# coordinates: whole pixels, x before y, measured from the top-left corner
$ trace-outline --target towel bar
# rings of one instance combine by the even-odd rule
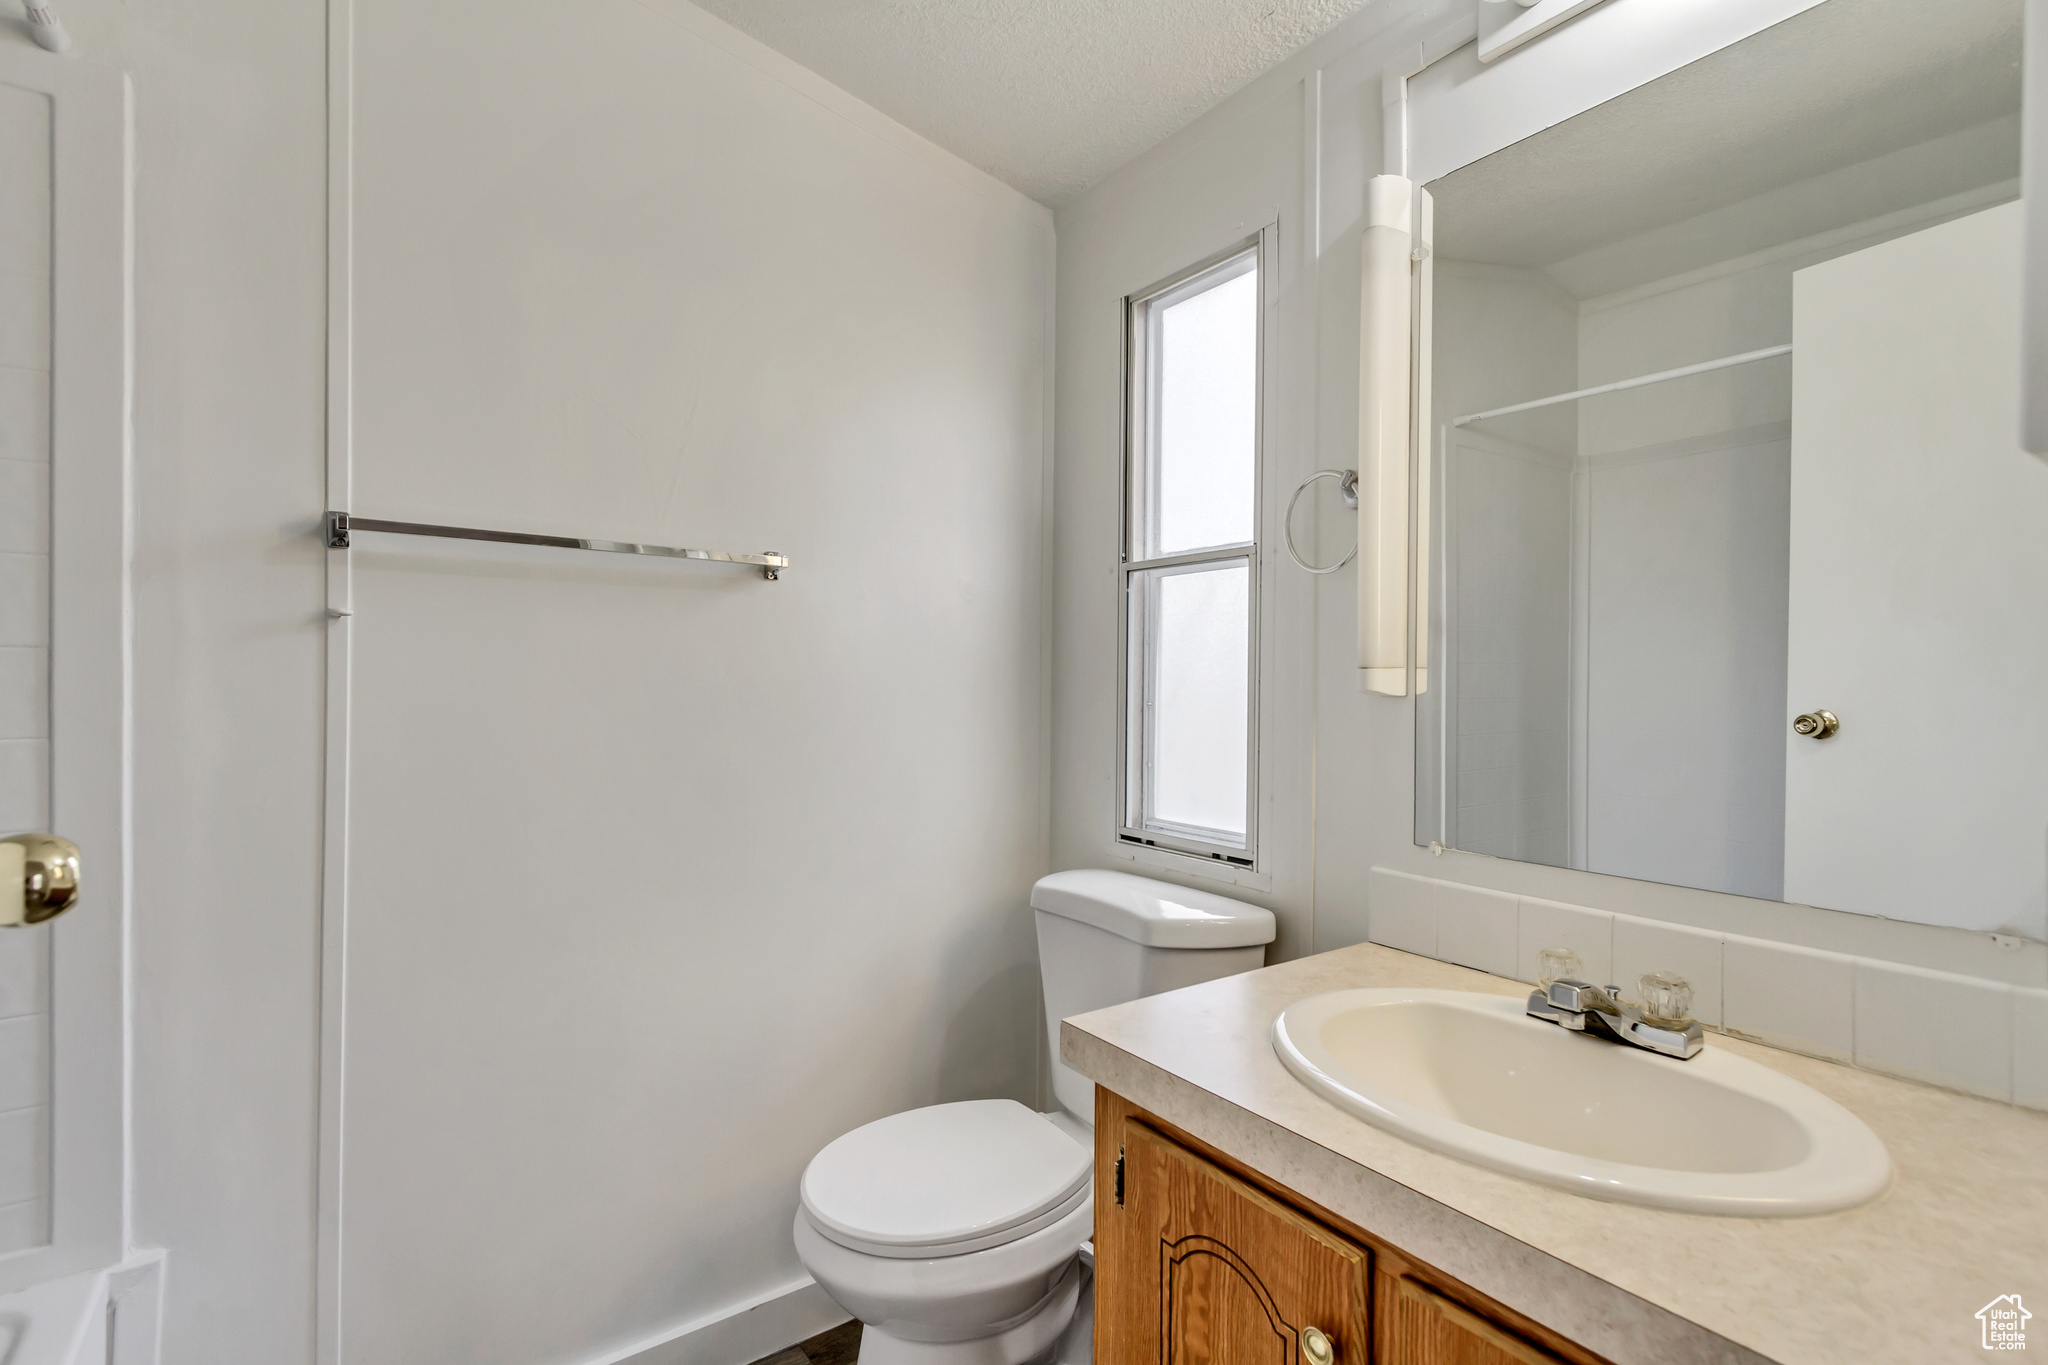
[[[350,548],[352,531],[466,539],[491,542],[740,564],[760,567],[766,580],[776,580],[790,562],[787,556],[772,551],[755,554],[663,546],[626,542],[371,519],[340,511],[327,512],[327,545],[335,549]]]

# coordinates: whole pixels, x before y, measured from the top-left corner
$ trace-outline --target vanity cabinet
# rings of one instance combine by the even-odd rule
[[[1301,1333],[1313,1327],[1326,1334],[1339,1360],[1363,1360],[1371,1330],[1372,1258],[1370,1250],[1340,1236],[1145,1125],[1133,1123],[1123,1129],[1124,1205],[1114,1210],[1124,1225],[1119,1244],[1113,1313],[1122,1344],[1107,1359],[1195,1365],[1290,1365],[1302,1351]],[[1098,1279],[1098,1322],[1106,1299]],[[1159,1345],[1148,1351],[1148,1333]]]
[[[1103,1365],[1324,1365],[1488,1365],[1606,1365],[1599,1358],[1213,1150],[1105,1089],[1097,1088],[1095,1359]]]

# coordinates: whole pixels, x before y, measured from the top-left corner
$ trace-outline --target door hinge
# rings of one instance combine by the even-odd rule
[[[1115,1203],[1119,1206],[1124,1205],[1125,1185],[1125,1163],[1124,1148],[1120,1146],[1119,1153],[1114,1169],[1114,1187]]]

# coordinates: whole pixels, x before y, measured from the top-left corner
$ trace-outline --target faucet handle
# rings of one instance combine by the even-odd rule
[[[1537,985],[1539,989],[1547,991],[1552,982],[1562,979],[1583,980],[1583,967],[1579,956],[1573,949],[1562,947],[1548,947],[1539,952],[1537,962]]]
[[[1690,1021],[1694,990],[1686,979],[1676,974],[1657,972],[1643,975],[1638,982],[1644,1016],[1648,1022],[1659,1026],[1680,1029]]]

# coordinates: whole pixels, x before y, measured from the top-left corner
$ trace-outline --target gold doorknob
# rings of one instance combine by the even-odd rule
[[[51,919],[71,908],[78,898],[80,886],[79,849],[72,841],[48,833],[26,833],[0,839],[0,928],[37,924]]]
[[[1335,1354],[1334,1345],[1326,1334],[1318,1328],[1311,1326],[1303,1329],[1300,1335],[1301,1352],[1305,1360],[1311,1365],[1333,1365]]]
[[[1793,723],[1793,730],[1798,736],[1824,739],[1835,734],[1839,728],[1838,718],[1829,710],[1822,709],[1799,715]]]

